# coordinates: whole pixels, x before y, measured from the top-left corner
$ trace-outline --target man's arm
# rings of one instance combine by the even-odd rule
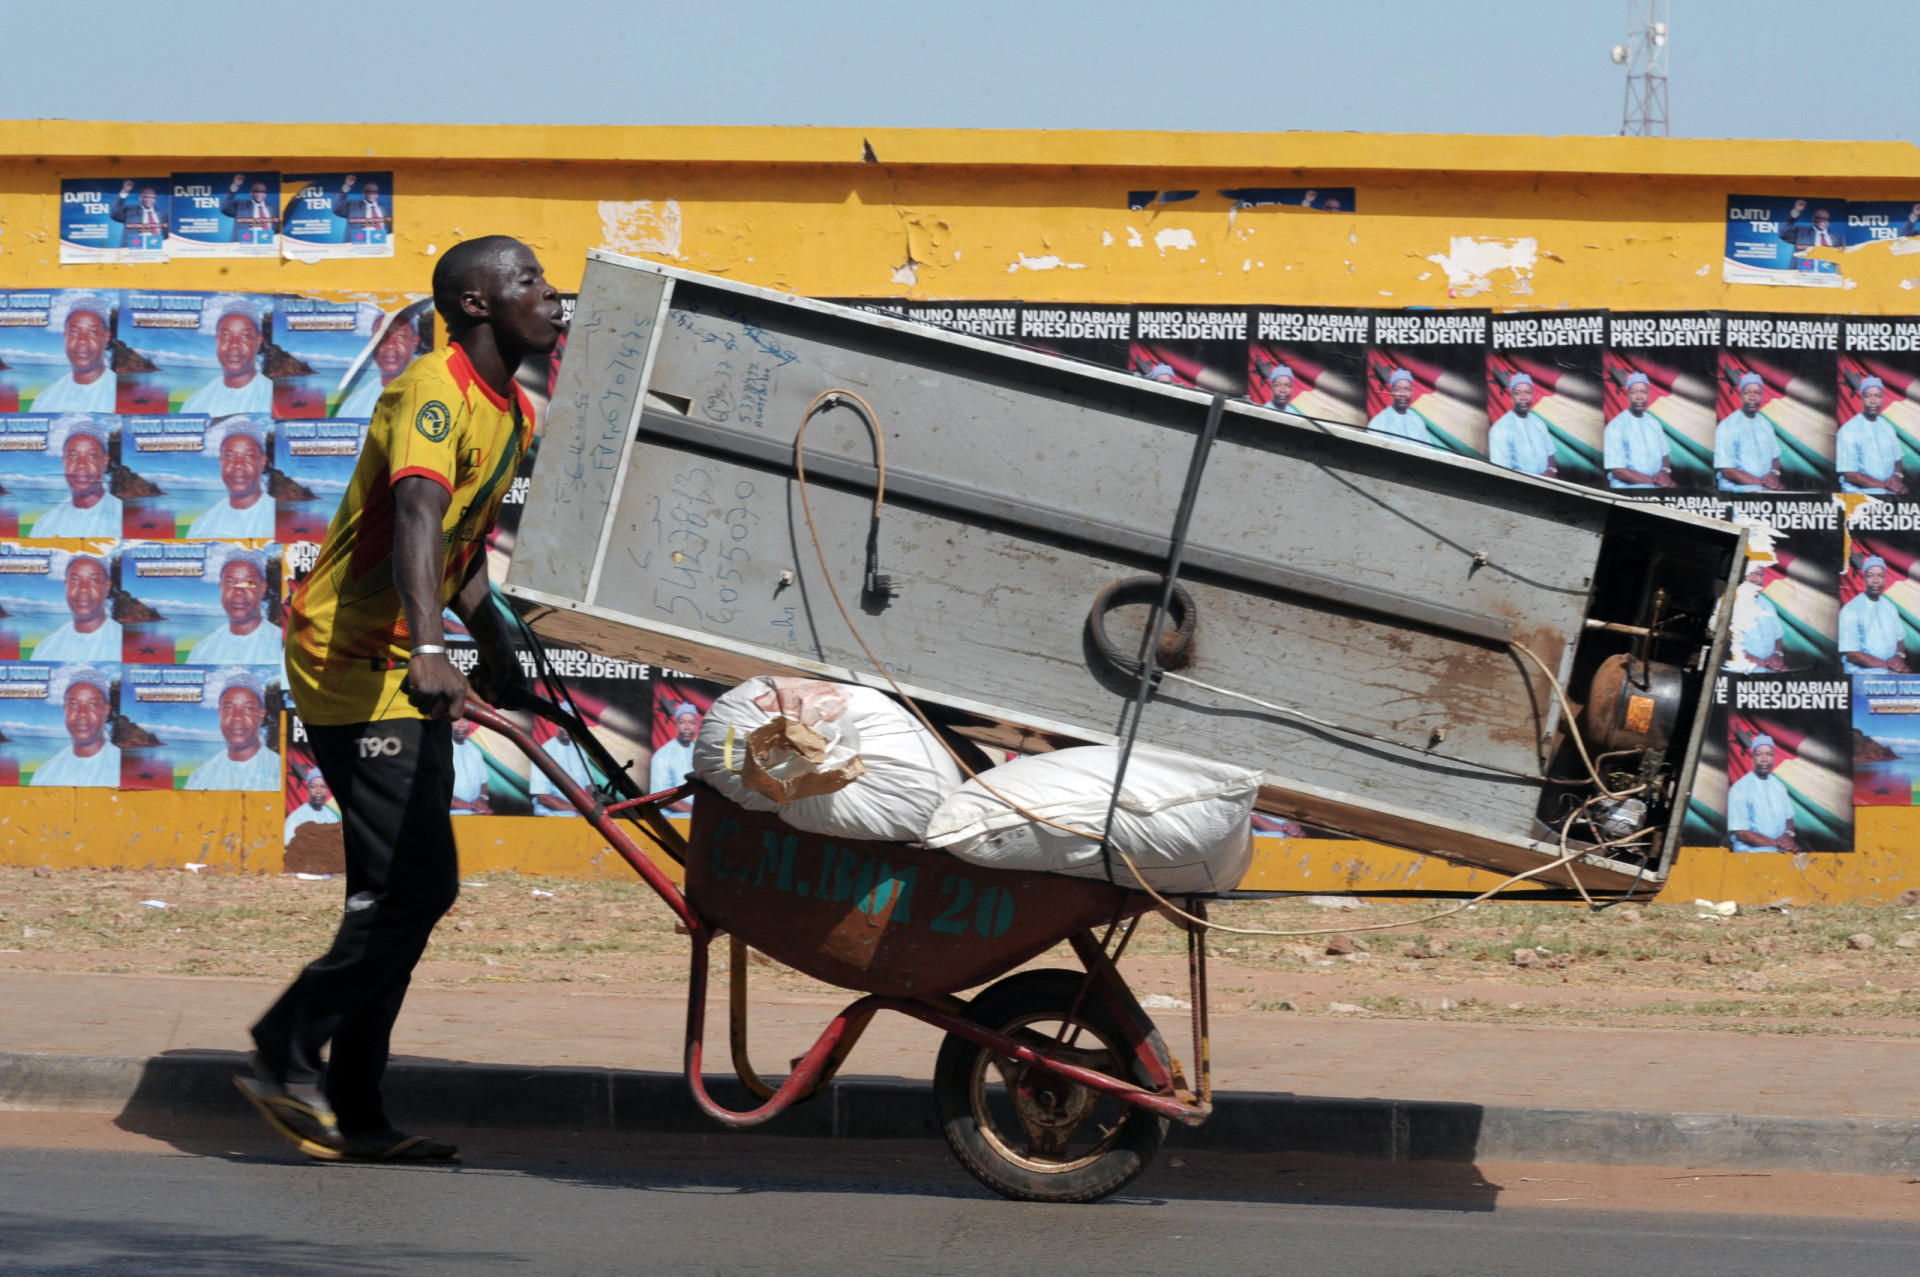
[[[521,686],[524,676],[518,655],[504,620],[492,598],[485,553],[476,554],[451,608],[467,627],[476,645],[485,672],[484,691],[496,706],[501,704],[510,693]]]
[[[444,571],[443,522],[452,494],[433,479],[413,474],[400,480],[393,489],[396,511],[392,561],[396,586],[401,595],[409,632],[414,644],[445,644],[440,589]],[[428,653],[410,659],[403,687],[413,705],[432,720],[462,717],[470,690],[467,680],[443,653]]]

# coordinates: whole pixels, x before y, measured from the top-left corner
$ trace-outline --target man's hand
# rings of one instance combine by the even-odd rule
[[[341,189],[343,194],[350,194],[357,179],[357,174],[347,174],[344,178]]]
[[[1789,218],[1796,218],[1807,208],[1807,201],[1804,199],[1796,199],[1791,207]]]
[[[122,199],[133,192],[135,184],[133,180],[123,180],[120,192]]]
[[[246,179],[244,174],[235,173],[230,186],[230,193],[237,193],[245,183]]]
[[[497,707],[510,705],[525,686],[524,671],[516,651],[504,633],[503,627],[497,627],[481,641],[481,634],[475,634],[480,658],[480,665],[470,683],[472,690],[488,703]]]
[[[433,720],[462,718],[471,691],[468,681],[444,654],[431,653],[415,657],[409,662],[403,688],[414,707]]]

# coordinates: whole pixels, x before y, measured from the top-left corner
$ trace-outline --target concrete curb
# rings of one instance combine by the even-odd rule
[[[1312,1153],[1397,1161],[1530,1161],[1867,1174],[1920,1173],[1920,1121],[1891,1118],[1805,1118],[1493,1107],[1464,1103],[1313,1097],[1263,1093],[1219,1093],[1213,1117],[1199,1128],[1173,1127],[1167,1147],[1233,1152]],[[385,1086],[390,1109],[402,1123],[430,1127],[520,1128],[621,1133],[720,1133],[721,1129],[700,1114],[678,1074],[575,1067],[524,1067],[402,1060],[391,1065]],[[245,1117],[251,1112],[230,1081],[245,1068],[245,1056],[231,1052],[179,1052],[146,1059],[59,1054],[0,1053],[0,1110],[102,1112],[129,1117]],[[821,1096],[756,1129],[767,1134],[824,1138],[938,1138],[930,1085],[922,1082],[852,1076],[837,1081]],[[714,1077],[709,1088],[717,1100],[733,1109],[750,1107],[750,1098],[734,1079]]]

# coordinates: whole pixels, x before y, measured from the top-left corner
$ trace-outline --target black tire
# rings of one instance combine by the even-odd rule
[[[1150,1164],[1168,1129],[1168,1120],[1091,1090],[1036,1074],[1037,1094],[1016,1100],[1012,1088],[1027,1070],[951,1033],[939,1051],[934,1081],[936,1107],[944,1136],[960,1163],[985,1186],[1006,1198],[1033,1202],[1082,1203],[1102,1199],[1128,1184]],[[1066,970],[1035,970],[1014,975],[984,990],[968,1006],[966,1016],[983,1027],[1011,1035],[1026,1029],[1052,1042],[1082,986],[1084,973]],[[1153,1085],[1143,1064],[1130,1049],[1117,1016],[1092,989],[1074,1016],[1076,1062],[1150,1089]],[[1164,1064],[1169,1057],[1158,1032],[1148,1039]],[[1042,1141],[1054,1146],[1041,1148],[1020,1106],[1038,1123]]]

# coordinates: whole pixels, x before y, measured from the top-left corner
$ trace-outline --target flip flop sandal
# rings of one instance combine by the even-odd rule
[[[334,1156],[342,1160],[389,1163],[457,1163],[461,1161],[457,1145],[395,1130],[369,1135],[347,1136],[342,1150]]]
[[[256,1078],[236,1076],[233,1081],[273,1130],[299,1151],[315,1159],[334,1161],[341,1160],[343,1141],[333,1114],[315,1108],[274,1090]]]

